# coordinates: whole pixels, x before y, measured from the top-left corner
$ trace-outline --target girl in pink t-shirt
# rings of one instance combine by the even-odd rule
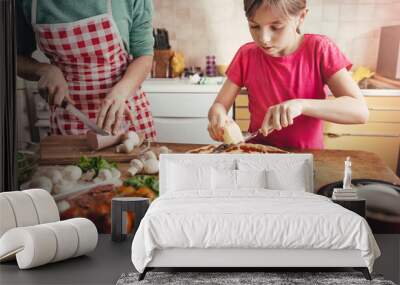
[[[322,120],[344,124],[366,123],[368,116],[368,109],[360,90],[347,71],[352,65],[333,42],[325,36],[310,34],[301,35],[299,29],[307,13],[306,0],[244,0],[244,6],[253,42],[245,44],[238,50],[227,71],[227,79],[209,112],[209,133],[214,140],[223,141],[223,126],[230,121],[227,114],[241,88],[246,87],[248,92],[250,117],[249,132],[260,130],[260,134],[251,142],[273,145],[277,147],[323,149],[323,129]],[[335,98],[331,100],[326,100],[325,84],[329,87]]]

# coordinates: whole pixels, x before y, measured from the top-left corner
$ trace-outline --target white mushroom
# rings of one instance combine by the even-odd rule
[[[157,158],[159,159],[161,154],[167,154],[172,152],[169,148],[165,146],[161,146],[158,150],[158,154]]]
[[[142,161],[138,159],[134,159],[130,161],[130,168],[127,170],[130,175],[133,176],[142,171],[144,166]]]
[[[159,163],[157,159],[149,159],[144,162],[144,172],[147,174],[154,174],[158,173],[159,169]]]
[[[43,189],[51,193],[51,192],[53,188],[53,184],[51,180],[48,177],[44,176],[37,176],[39,177],[35,177],[29,184],[31,188],[38,188]]]
[[[123,136],[122,137],[124,141],[126,140],[130,140],[135,146],[140,144],[140,139],[137,133],[133,131],[128,131],[127,133],[123,134]]]
[[[125,147],[127,151],[127,153],[131,152],[134,149],[135,145],[136,145],[134,140],[130,139],[126,140],[123,143],[123,144]]]
[[[100,183],[105,182],[103,180],[98,177],[97,177],[93,179],[93,182],[97,184]]]
[[[120,145],[117,145],[115,149],[117,153],[121,153],[125,152],[125,146],[122,144],[118,144]]]
[[[111,180],[113,176],[112,175],[111,171],[108,169],[101,169],[98,174],[98,175],[94,180],[95,182],[99,182]]]
[[[101,169],[98,174],[96,178],[93,179],[94,184],[95,183],[99,183],[112,179],[112,174],[110,170],[106,169]]]
[[[132,159],[134,160],[131,160],[129,164],[131,165],[129,166],[134,166],[141,170],[142,170],[143,166],[143,162],[141,160],[137,159]]]
[[[140,160],[143,162],[148,160],[151,159],[157,159],[157,157],[155,153],[152,151],[150,150],[144,153],[144,154],[140,156]]]
[[[121,174],[121,172],[117,169],[113,167],[112,169],[111,167],[111,173],[113,178],[120,178]]]
[[[63,200],[59,202],[58,201],[57,206],[60,213],[61,213],[67,210],[71,207],[69,202],[65,201],[67,200]]]
[[[71,165],[65,167],[62,172],[63,178],[63,179],[67,181],[71,181],[75,182],[80,179],[80,178],[82,175],[82,169],[77,166]]]
[[[48,177],[52,182],[54,184],[56,184],[60,182],[63,178],[63,176],[60,170],[54,168],[50,168],[44,175]]]
[[[76,185],[76,183],[69,180],[66,180],[62,179],[62,180],[55,185],[54,185],[53,189],[53,193],[56,194],[63,193],[67,193],[74,189],[74,187],[72,186]]]
[[[91,169],[87,171],[81,176],[81,180],[89,182],[90,181],[92,181],[96,174],[95,170],[93,169]]]
[[[113,181],[113,185],[117,187],[119,187],[123,185],[123,181],[121,179],[117,179],[119,180]]]
[[[161,146],[159,149],[159,153],[162,154],[167,154],[171,152],[171,151],[168,147],[164,146]]]
[[[122,141],[124,142],[116,147],[116,152],[119,153],[129,153],[134,149],[135,145],[135,141],[130,139],[124,141]]]
[[[127,169],[128,174],[132,177],[134,176],[139,172],[137,168],[135,167],[131,167]]]

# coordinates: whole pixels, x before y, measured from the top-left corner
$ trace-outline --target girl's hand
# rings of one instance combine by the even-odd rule
[[[224,127],[227,123],[232,121],[232,119],[228,117],[226,113],[222,112],[217,112],[211,116],[208,126],[208,131],[210,135],[211,138],[216,141],[223,141],[223,137],[224,131],[223,132]]]
[[[266,136],[274,130],[280,130],[293,124],[294,118],[302,114],[303,110],[303,105],[301,100],[297,99],[292,99],[294,100],[289,100],[273,106],[269,107],[269,108],[264,118],[264,120],[260,129],[261,133]]]
[[[125,102],[129,95],[130,94],[122,91],[124,90],[117,90],[114,85],[109,94],[104,98],[99,111],[97,121],[97,125],[102,128],[107,132],[116,135],[120,132],[120,127],[126,113],[128,115],[132,123],[134,122],[134,117],[130,110]]]
[[[68,85],[61,70],[57,67],[49,64],[41,68],[38,72],[40,76],[38,83],[38,88],[40,93],[48,98],[49,105],[53,105],[60,106],[64,99],[68,100],[70,103],[74,104],[73,100],[70,98],[69,94]]]

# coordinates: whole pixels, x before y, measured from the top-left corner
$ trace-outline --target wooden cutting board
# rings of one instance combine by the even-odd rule
[[[79,136],[58,136],[54,135],[43,138],[40,144],[40,158],[39,163],[42,165],[57,165],[74,164],[78,162],[80,157],[83,156],[91,157],[100,156],[112,162],[128,162],[134,158],[138,157],[143,152],[146,147],[146,143],[139,147],[136,147],[130,154],[122,153],[115,153],[115,146],[96,151],[91,149],[87,144],[85,135]]]

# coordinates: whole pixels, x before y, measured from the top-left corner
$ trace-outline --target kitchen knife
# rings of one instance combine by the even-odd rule
[[[256,137],[260,134],[260,132],[258,129],[257,131],[250,133],[246,134],[244,137],[244,141],[245,143]]]
[[[261,130],[257,130],[257,131],[247,134],[244,138],[244,142],[247,142],[252,139],[256,137],[260,134],[263,134],[259,131]],[[293,114],[293,119],[294,119],[300,115],[301,115],[301,113],[297,111],[294,113]],[[268,131],[268,135],[274,131],[275,129],[271,126],[269,126]]]
[[[83,113],[72,104],[66,100],[63,100],[61,107],[63,108],[78,118],[89,128],[100,135],[107,136],[109,135],[109,133],[99,127],[93,122]]]
[[[245,143],[256,137],[260,134],[263,134],[259,131],[261,130],[257,130],[257,131],[250,133],[246,134],[244,137],[244,141]],[[268,135],[274,131],[274,129],[273,128],[269,128],[268,133]]]

